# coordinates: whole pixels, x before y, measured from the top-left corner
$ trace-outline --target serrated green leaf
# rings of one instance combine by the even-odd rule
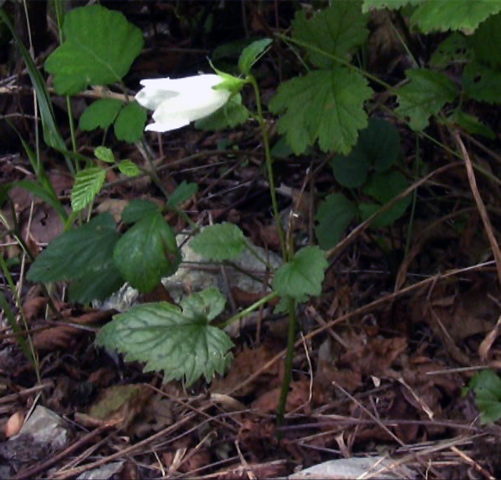
[[[387,8],[391,10],[395,10],[407,5],[408,4],[416,4],[421,2],[424,0],[363,0],[362,10],[364,13],[368,12],[373,9],[378,9]]]
[[[144,199],[132,199],[122,212],[121,216],[123,223],[129,224],[138,222],[145,217],[153,213],[160,213],[160,207],[154,202],[150,200]]]
[[[397,171],[383,172],[385,173],[374,174],[369,180],[363,190],[365,194],[370,196],[379,202],[378,204],[362,203],[358,206],[362,220],[365,220],[378,211],[385,204],[392,200],[409,186],[407,180],[404,175]],[[385,227],[391,225],[404,214],[411,202],[411,196],[406,196],[387,211],[378,216],[372,223],[372,227]]]
[[[473,57],[473,53],[470,47],[467,38],[462,34],[458,32],[453,32],[442,42],[438,46],[435,50],[430,60],[430,66],[439,69],[444,69],[453,65],[468,63]]]
[[[68,288],[69,300],[75,302],[86,304],[94,300],[99,300],[103,301],[115,292],[118,291],[125,281],[116,267],[113,261],[112,254],[112,249],[110,249],[108,259],[97,268],[83,273],[84,274],[71,281]]]
[[[370,167],[379,172],[385,171],[396,162],[400,151],[400,136],[398,131],[394,125],[382,119],[376,118],[370,118],[368,127],[361,131],[356,145],[348,155],[339,155],[333,158],[330,164],[332,168],[337,182],[346,187],[353,188],[361,186],[366,180]]]
[[[253,42],[251,44],[244,48],[239,58],[238,64],[240,72],[245,75],[249,74],[253,65],[258,61],[272,42],[272,40],[268,38],[264,38]]]
[[[211,381],[215,373],[223,374],[231,358],[229,351],[233,344],[225,332],[209,324],[210,320],[220,313],[225,299],[217,289],[213,288],[192,295],[183,302],[182,309],[174,305],[164,302],[152,303],[134,306],[128,312],[115,316],[112,322],[103,327],[97,337],[98,344],[124,352],[127,360],[146,362],[144,371],[164,371],[164,384],[173,379],[185,379],[188,386],[203,376],[207,382]]]
[[[329,195],[319,206],[315,218],[317,223],[315,227],[315,232],[320,248],[327,250],[337,245],[345,230],[353,219],[357,216],[358,212],[356,205],[345,197],[343,194],[338,193]]]
[[[243,123],[248,119],[250,114],[247,108],[242,103],[241,95],[238,93],[233,95],[225,105],[210,115],[195,122],[195,127],[202,130],[211,131],[216,131],[223,130],[227,128],[233,128]]]
[[[91,203],[100,191],[106,178],[106,170],[99,167],[90,167],[78,172],[75,177],[75,181],[71,195],[71,205],[74,212],[77,212],[83,209]]]
[[[98,128],[106,129],[113,123],[121,110],[124,106],[124,103],[117,99],[109,98],[104,98],[96,101],[87,107],[79,120],[79,127],[81,130],[88,131]]]
[[[99,146],[94,149],[94,153],[95,157],[104,162],[112,164],[115,163],[115,157],[112,150],[106,147],[102,146]]]
[[[243,252],[246,247],[246,242],[245,237],[241,229],[236,225],[229,223],[223,223],[205,227],[203,231],[194,237],[190,242],[190,247],[196,252],[209,259],[216,260],[225,260],[234,259]]]
[[[139,141],[143,137],[144,129],[147,119],[147,115],[146,110],[141,107],[138,103],[134,101],[124,107],[120,112],[114,124],[114,131],[117,139],[132,143]]]
[[[133,161],[129,159],[126,159],[119,162],[118,162],[117,166],[120,172],[128,177],[133,177],[137,176],[141,174],[141,170],[139,168]]]
[[[196,194],[198,190],[198,184],[194,183],[187,183],[184,179],[176,188],[169,197],[167,202],[167,206],[172,207],[177,207],[182,203],[186,201]]]
[[[420,131],[427,127],[429,123],[429,117],[438,113],[446,103],[452,102],[456,98],[457,90],[453,82],[445,75],[425,69],[411,69],[406,71],[406,75],[411,81],[399,89],[398,94],[399,107],[395,110],[400,114],[410,118],[409,125],[414,131]]]
[[[368,15],[361,13],[361,2],[355,0],[348,2],[333,2],[331,6],[317,13],[313,17],[308,19],[304,11],[299,11],[292,23],[293,33],[293,38],[317,48],[328,54],[347,60],[367,39],[369,32],[367,25]],[[309,56],[311,63],[320,68],[327,68],[332,66],[335,61],[327,56],[316,51],[310,51]]]
[[[301,154],[317,140],[322,151],[333,151],[347,154],[358,138],[358,131],[367,126],[367,115],[363,108],[364,102],[370,98],[373,93],[364,77],[343,67],[335,67],[330,70],[322,70],[310,72],[303,77],[297,77],[281,84],[278,89],[278,94],[271,100],[269,107],[276,114],[286,111],[279,120],[278,126],[279,133],[284,134],[295,154]]]
[[[421,2],[411,17],[411,23],[418,26],[423,33],[428,33],[434,31],[461,30],[471,33],[478,27],[478,25],[489,17],[501,11],[501,0],[456,0],[452,1],[436,0],[426,0]]]
[[[492,16],[482,23],[472,36],[468,37],[468,42],[472,47],[477,61],[497,69],[501,66],[501,49],[497,48],[493,48],[493,45],[501,45],[501,14]]]
[[[494,422],[501,418],[501,379],[493,370],[487,369],[475,374],[472,378],[468,386],[468,390],[473,390],[477,406],[481,414],[481,422],[485,424]]]
[[[106,213],[96,217],[87,224],[64,233],[52,241],[48,246],[35,260],[28,273],[28,280],[47,283],[58,281],[77,279],[89,272],[97,271],[112,258],[113,249],[120,236],[117,231],[112,215]]]
[[[496,138],[496,135],[492,129],[488,126],[483,123],[476,117],[470,114],[461,111],[457,111],[454,115],[449,118],[460,126],[467,132],[474,135],[480,135],[493,140]]]
[[[492,69],[481,65],[476,62],[472,62],[466,66],[463,72],[463,87],[467,96],[475,100],[486,102],[491,104],[496,103],[501,103],[501,91],[500,87],[501,81],[501,72]]]
[[[162,278],[171,275],[176,271],[181,259],[173,230],[165,221],[161,213],[157,211],[149,214],[143,218],[125,233],[116,244],[113,255],[114,261],[122,275],[133,287],[144,293],[152,291],[160,282]]]
[[[66,15],[63,27],[64,42],[48,58],[45,64],[45,69],[54,76],[54,88],[57,93],[63,95],[75,94],[83,90],[90,85],[106,85],[117,82],[128,72],[133,61],[139,54],[143,46],[143,39],[141,31],[129,22],[121,12],[109,10],[99,5],[93,5],[73,9]]]
[[[288,296],[303,301],[306,295],[318,296],[321,292],[325,269],[329,266],[321,249],[315,246],[309,246],[301,249],[294,255],[293,259],[280,267],[276,272],[273,281],[273,289],[281,296]]]

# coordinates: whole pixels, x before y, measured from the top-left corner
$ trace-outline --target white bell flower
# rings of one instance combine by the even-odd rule
[[[144,87],[134,96],[138,103],[146,108],[154,111],[152,117],[155,122],[147,126],[145,130],[164,132],[177,129],[187,125],[191,122],[207,117],[226,104],[231,95],[231,91],[224,89],[216,90],[212,88],[223,82],[223,78],[215,74],[206,74],[176,79],[165,78],[157,79],[145,79],[139,83]]]

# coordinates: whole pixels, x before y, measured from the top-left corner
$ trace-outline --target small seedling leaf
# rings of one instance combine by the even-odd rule
[[[94,153],[95,157],[104,162],[112,164],[115,163],[115,157],[112,150],[106,147],[102,146],[99,146],[94,149]]]
[[[146,362],[144,371],[164,371],[164,383],[174,379],[185,380],[188,386],[203,376],[207,382],[211,381],[215,373],[223,374],[231,358],[230,348],[234,345],[224,331],[210,325],[210,321],[221,312],[225,301],[221,293],[216,288],[210,288],[199,293],[195,293],[182,302],[181,308],[166,302],[150,303],[132,307],[128,312],[115,316],[112,322],[103,327],[97,337],[98,344],[118,350],[126,355],[126,360]]]
[[[193,238],[190,243],[190,247],[196,252],[211,260],[226,260],[233,259],[239,256],[246,247],[246,242],[245,237],[241,229],[236,225],[229,223],[224,223],[206,227],[204,230]]]
[[[467,390],[472,390],[474,393],[477,406],[481,414],[481,423],[492,423],[501,418],[501,378],[492,370],[488,369],[474,375],[469,384]]]
[[[266,52],[266,50],[272,42],[272,40],[268,38],[255,41],[243,49],[243,50],[240,56],[238,64],[240,72],[244,75],[249,75],[252,67]]]
[[[71,195],[71,204],[73,211],[77,212],[82,210],[92,202],[101,189],[106,178],[106,170],[99,167],[90,167],[78,172],[75,177],[75,181]]]
[[[133,161],[129,159],[126,159],[119,162],[118,162],[117,166],[120,172],[128,177],[135,177],[141,174],[141,170],[139,168]]]

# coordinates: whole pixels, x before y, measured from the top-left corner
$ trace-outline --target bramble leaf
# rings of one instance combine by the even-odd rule
[[[298,251],[290,261],[280,267],[276,272],[273,281],[273,289],[281,296],[285,296],[292,297],[300,301],[305,301],[308,295],[318,296],[321,293],[324,276],[324,272],[328,265],[328,263],[321,249],[316,246],[307,246]]]
[[[94,156],[100,160],[111,164],[115,163],[115,157],[112,150],[110,148],[102,146],[99,146],[94,149]]]
[[[398,99],[399,105],[396,110],[399,114],[410,117],[409,126],[416,131],[420,131],[427,127],[429,123],[429,117],[438,113],[446,103],[452,102],[455,99],[457,92],[455,85],[448,77],[443,74],[424,69],[410,69],[406,71],[406,75],[411,81],[399,89],[398,94]]]
[[[475,116],[462,111],[457,111],[447,119],[454,122],[463,128],[465,131],[474,135],[480,135],[493,140],[496,138],[496,135],[492,129],[488,126],[483,123]]]
[[[79,120],[79,128],[85,131],[89,131],[98,128],[106,129],[113,123],[121,110],[124,106],[124,103],[117,99],[109,98],[103,98],[94,102],[86,108]]]
[[[92,202],[101,189],[106,178],[106,170],[99,167],[89,167],[78,172],[75,177],[75,182],[71,194],[71,204],[73,212],[77,212],[83,209]]]
[[[114,125],[114,131],[117,138],[124,141],[131,143],[138,141],[143,137],[144,129],[147,119],[147,115],[145,110],[138,103],[134,101],[124,107],[119,113]]]
[[[190,247],[196,252],[207,258],[214,260],[226,260],[235,258],[243,252],[246,246],[245,236],[239,227],[230,223],[223,223],[205,227],[203,231],[195,236],[190,243]]]
[[[278,127],[279,133],[284,134],[288,143],[291,147],[295,154],[301,154],[317,140],[322,151],[333,151],[347,154],[358,138],[358,131],[367,126],[367,115],[363,107],[364,102],[371,97],[372,93],[364,77],[343,67],[335,67],[330,70],[322,70],[310,72],[302,77],[297,77],[281,84],[278,89],[278,93],[272,100],[269,106],[272,112],[277,114],[285,111],[279,120]]]
[[[133,287],[144,293],[152,291],[160,282],[161,278],[174,274],[180,262],[180,255],[172,228],[166,222],[159,211],[149,213],[128,230],[116,244],[113,254],[114,261],[122,275]]]
[[[481,101],[489,103],[501,103],[501,91],[500,87],[501,77],[501,72],[479,64],[475,62],[470,62],[465,68],[463,72],[463,87],[467,96],[478,101]]]
[[[88,302],[93,299],[104,299],[119,288],[124,281],[113,264],[113,248],[120,237],[118,233],[112,216],[108,213],[99,215],[83,226],[67,231],[52,241],[48,246],[35,260],[28,273],[28,277],[31,281],[47,283],[66,280],[75,281],[70,286],[70,296],[72,301]]]
[[[140,175],[141,171],[139,168],[132,160],[128,159],[124,159],[124,160],[117,162],[117,166],[120,172],[128,177],[134,177]]]
[[[495,68],[501,67],[501,51],[497,48],[493,48],[493,45],[501,45],[501,13],[488,18],[487,20],[482,23],[472,36],[468,37],[468,41],[472,46],[476,60]]]
[[[363,12],[368,12],[373,9],[378,9],[387,8],[393,10],[395,10],[407,5],[408,4],[417,4],[423,0],[363,0],[363,4],[362,9]]]
[[[294,38],[325,52],[347,61],[365,41],[369,33],[367,26],[368,15],[361,13],[361,3],[357,0],[349,2],[333,2],[331,6],[317,13],[311,18],[306,18],[306,13],[302,10],[298,12],[292,24]],[[309,50],[309,59],[314,65],[320,68],[327,68],[333,65],[334,60],[319,52]]]
[[[129,224],[139,222],[143,218],[147,216],[152,213],[160,213],[160,207],[154,202],[150,200],[144,199],[132,199],[122,212],[121,216],[123,223]]]
[[[134,306],[128,312],[114,316],[113,321],[104,326],[97,336],[97,343],[124,353],[127,361],[140,361],[146,363],[144,371],[164,371],[164,384],[173,379],[185,379],[188,387],[203,375],[207,382],[211,381],[215,373],[223,374],[231,358],[229,350],[233,345],[227,334],[223,331],[210,325],[210,321],[218,315],[224,307],[225,299],[217,289],[212,288],[193,294],[181,303],[181,308],[166,302],[151,303]]]
[[[473,32],[478,26],[478,25],[489,17],[501,11],[501,2],[497,0],[456,0],[452,1],[436,0],[421,1],[411,17],[411,23],[419,26],[420,30],[424,33],[428,33],[434,31],[463,30],[467,32]]]
[[[327,250],[335,246],[341,238],[344,231],[353,219],[358,215],[358,211],[356,205],[345,197],[342,193],[335,193],[327,196],[325,200],[319,205],[315,218],[317,223],[315,227],[315,232],[320,248]]]
[[[47,58],[45,69],[54,76],[54,88],[57,93],[63,95],[70,95],[78,93],[90,85],[106,85],[117,82],[127,73],[132,63],[141,51],[143,44],[143,38],[140,29],[129,23],[123,14],[117,11],[109,10],[99,5],[94,5],[72,9],[66,16],[63,27],[64,42]]]
[[[243,49],[243,50],[239,58],[238,64],[240,72],[245,75],[249,74],[252,67],[266,51],[266,50],[272,42],[272,40],[268,38],[265,38],[260,40],[255,41]]]

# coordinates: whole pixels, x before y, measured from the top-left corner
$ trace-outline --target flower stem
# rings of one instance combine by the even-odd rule
[[[248,79],[254,89],[257,109],[257,119],[260,125],[263,143],[268,180],[272,205],[273,214],[277,228],[279,237],[280,245],[283,257],[286,262],[289,258],[289,253],[286,246],[285,235],[282,223],[280,217],[273,172],[273,162],[270,149],[268,132],[262,109],[261,98],[259,87],[254,77],[249,75]]]
[[[254,77],[249,75],[248,80],[254,88],[257,110],[257,119],[260,125],[261,129],[267,173],[273,212],[274,217],[279,237],[282,255],[285,262],[290,261],[294,254],[294,250],[292,242],[287,246],[286,238],[279,211],[275,186],[273,171],[273,162],[270,149],[268,132],[262,109],[261,98],[259,87]],[[283,423],[287,399],[292,376],[295,337],[297,324],[296,313],[296,300],[293,298],[287,298],[287,307],[289,320],[288,325],[288,330],[287,351],[285,361],[284,376],[281,388],[280,400],[277,410],[277,424],[280,425]]]

